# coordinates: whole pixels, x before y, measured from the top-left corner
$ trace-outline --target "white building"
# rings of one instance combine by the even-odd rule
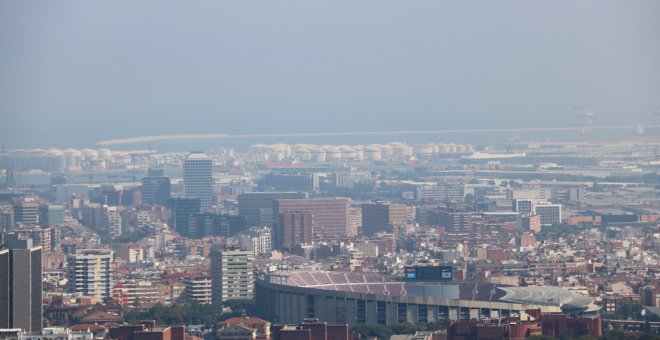
[[[122,234],[122,218],[119,211],[118,211],[117,207],[110,207],[104,206],[104,217],[105,227],[109,234],[113,238],[120,237]]]
[[[210,304],[212,301],[212,282],[210,277],[206,276],[193,276],[187,277],[184,280],[185,291],[184,292],[186,300],[190,302],[194,301],[203,304]]]
[[[252,228],[251,230],[244,233],[240,234],[239,239],[239,244],[241,248],[247,250],[252,251],[254,255],[269,254],[272,250],[272,235],[270,227],[264,227],[262,228]]]
[[[254,255],[252,251],[238,250],[217,250],[212,252],[213,297],[213,304],[220,305],[223,301],[237,299],[252,299],[254,290],[254,280],[253,265]]]
[[[213,174],[213,162],[211,158],[202,152],[191,152],[184,161],[183,168],[184,194],[186,198],[196,198],[200,199],[201,207],[203,209],[211,207],[213,202],[213,186],[214,182],[212,174]]]
[[[534,205],[534,214],[539,215],[541,221],[541,225],[547,225],[560,224],[562,220],[562,216],[561,212],[562,208],[561,204],[554,204],[547,202],[541,202]]]
[[[68,275],[68,288],[69,292],[76,293],[86,296],[104,298],[111,297],[113,284],[112,279],[112,271],[111,267],[113,260],[113,251],[105,249],[86,249],[74,254],[67,255]]]

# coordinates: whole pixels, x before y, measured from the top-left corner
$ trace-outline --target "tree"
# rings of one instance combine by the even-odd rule
[[[359,324],[351,327],[352,332],[360,334],[360,338],[376,337],[379,339],[388,340],[393,334],[392,330],[386,326],[380,325],[375,325]]]
[[[401,323],[390,326],[390,328],[394,334],[413,334],[418,330],[418,326],[408,322],[404,323]]]

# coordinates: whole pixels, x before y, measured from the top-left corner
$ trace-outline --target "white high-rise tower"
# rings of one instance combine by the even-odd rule
[[[184,187],[184,193],[186,198],[196,198],[200,199],[200,204],[202,209],[211,207],[213,202],[213,178],[212,174],[213,168],[213,163],[212,159],[202,152],[196,151],[189,154],[184,161],[183,169]]]

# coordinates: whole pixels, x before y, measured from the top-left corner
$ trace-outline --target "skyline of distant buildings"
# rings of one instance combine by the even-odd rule
[[[631,302],[660,307],[660,286],[655,274],[660,258],[655,250],[660,204],[653,185],[660,153],[654,145],[619,144],[605,145],[551,141],[544,144],[514,143],[471,150],[456,146],[392,144],[363,146],[262,145],[247,153],[219,147],[202,152],[171,153],[153,152],[124,157],[119,153],[84,153],[63,173],[48,174],[48,183],[26,186],[24,181],[43,172],[16,171],[0,192],[0,233],[31,241],[42,250],[44,320],[64,323],[60,309],[90,308],[66,316],[75,322],[121,322],[122,311],[192,303],[218,305],[228,300],[266,297],[276,309],[260,308],[270,319],[297,323],[302,315],[331,323],[374,321],[389,325],[405,321],[414,322],[512,317],[526,309],[503,297],[511,286],[514,292],[559,293],[590,300],[577,306],[589,311],[618,312]],[[443,269],[448,281],[434,282],[439,288],[409,282],[412,267]],[[449,297],[428,303],[417,301],[424,293]],[[538,308],[556,313],[559,307],[545,301]],[[406,306],[387,302],[398,296],[405,296]],[[490,310],[483,309],[479,303],[490,303]],[[313,152],[323,150],[324,160]],[[461,307],[445,302],[457,300]]]

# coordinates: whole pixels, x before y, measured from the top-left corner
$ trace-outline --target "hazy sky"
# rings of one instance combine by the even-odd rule
[[[0,0],[0,144],[9,147],[87,146],[104,139],[161,134],[194,133],[242,133],[436,129],[455,128],[568,126],[574,123],[570,108],[588,108],[600,115],[594,124],[632,123],[650,119],[639,114],[660,109],[660,1],[499,1],[340,1],[220,1],[166,1],[160,0],[56,1]]]

